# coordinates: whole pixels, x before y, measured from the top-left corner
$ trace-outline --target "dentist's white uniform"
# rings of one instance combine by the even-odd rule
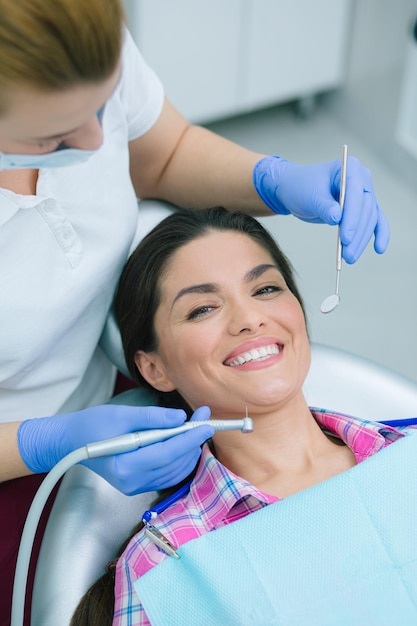
[[[162,108],[164,95],[161,83],[139,54],[130,36],[126,34],[122,57],[122,72],[119,84],[106,105],[103,118],[104,141],[99,151],[84,164],[39,171],[36,196],[19,195],[0,188],[0,421],[9,421],[73,411],[108,401],[113,388],[115,373],[114,369],[97,346],[120,273],[131,248],[139,237],[135,235],[138,225],[138,204],[129,174],[128,142],[147,132],[157,120]]]

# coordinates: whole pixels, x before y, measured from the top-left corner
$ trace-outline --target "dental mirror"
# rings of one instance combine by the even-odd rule
[[[322,313],[326,314],[331,312],[338,306],[340,302],[339,289],[340,273],[342,265],[342,246],[340,236],[340,223],[338,229],[337,253],[336,258],[336,282],[335,293],[327,297],[322,303],[320,309]],[[346,187],[347,150],[347,145],[343,145],[342,150],[341,180],[340,187],[340,197],[339,202],[343,213],[344,206]]]

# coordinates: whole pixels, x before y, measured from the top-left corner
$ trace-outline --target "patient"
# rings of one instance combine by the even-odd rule
[[[161,527],[166,538],[177,547],[191,540],[347,470],[404,435],[401,430],[319,409],[311,409],[304,399],[302,387],[310,365],[310,348],[303,305],[288,261],[262,225],[251,217],[218,208],[204,211],[179,211],[164,220],[141,243],[127,264],[120,283],[116,306],[128,368],[138,383],[158,390],[169,405],[186,406],[190,412],[206,404],[215,419],[241,419],[247,411],[254,421],[254,433],[243,436],[239,431],[216,432],[212,440],[204,445],[189,491],[157,516],[155,525]],[[108,572],[84,598],[72,622],[73,626],[80,624],[146,625],[150,623],[132,586],[133,582],[168,556],[146,537],[140,523],[119,559],[108,566]]]

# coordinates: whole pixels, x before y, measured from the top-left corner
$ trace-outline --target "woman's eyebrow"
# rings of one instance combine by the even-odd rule
[[[175,297],[172,303],[171,310],[178,299],[186,295],[196,293],[213,293],[219,291],[220,287],[214,283],[204,283],[202,284],[192,285],[184,288],[179,291]]]
[[[273,264],[260,264],[247,272],[244,278],[245,282],[251,282],[251,281],[256,279],[266,272],[267,271],[271,269],[274,269],[278,271],[277,267]]]

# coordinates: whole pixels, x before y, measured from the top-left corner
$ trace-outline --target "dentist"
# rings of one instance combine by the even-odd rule
[[[44,473],[69,452],[89,442],[137,430],[180,425],[186,417],[182,411],[151,407],[105,406],[114,391],[115,371],[98,344],[123,266],[141,236],[141,199],[157,198],[179,206],[203,208],[217,205],[264,214],[292,214],[304,221],[337,225],[342,218],[339,205],[340,161],[300,166],[279,157],[252,152],[200,127],[189,124],[166,99],[160,81],[141,56],[125,27],[121,0],[0,0],[0,482],[0,551],[2,598],[0,620],[5,618],[20,533],[28,507]],[[203,427],[136,452],[91,462],[89,466],[121,491],[132,494],[176,484],[195,467],[202,443],[212,435],[212,428]],[[370,172],[350,156],[345,208],[341,226],[344,259],[355,263],[372,237],[376,252],[383,253],[389,241],[389,226],[375,199]]]

